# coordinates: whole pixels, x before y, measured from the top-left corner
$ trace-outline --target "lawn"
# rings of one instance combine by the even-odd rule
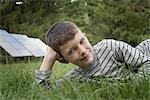
[[[150,100],[150,81],[143,79],[141,81],[137,80],[130,80],[122,82],[118,81],[110,82],[103,80],[102,79],[101,84],[96,85],[92,85],[87,83],[81,83],[83,84],[68,82],[65,83],[60,87],[48,90],[38,87],[34,85],[35,77],[34,70],[38,68],[39,67],[41,62],[33,62],[29,64],[22,63],[18,64],[12,64],[4,65],[0,64],[0,100],[109,100],[107,99],[114,100],[112,99],[119,100],[126,99],[135,100],[139,99]],[[52,78],[52,81],[55,81],[57,79],[62,78],[63,75],[69,70],[73,68],[73,65],[67,65],[56,62],[55,65]]]

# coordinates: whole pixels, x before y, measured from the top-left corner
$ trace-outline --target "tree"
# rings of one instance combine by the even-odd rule
[[[148,0],[96,0],[96,2],[94,1],[86,0],[88,7],[88,11],[90,19],[90,27],[92,27],[93,33],[99,34],[103,34],[106,38],[113,38],[125,41],[135,46],[138,43],[144,39],[142,35],[146,35],[150,29],[150,11],[149,13],[150,7],[150,1]]]

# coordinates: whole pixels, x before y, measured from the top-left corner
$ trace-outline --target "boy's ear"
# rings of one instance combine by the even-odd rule
[[[64,63],[70,63],[64,58],[62,57],[58,59],[59,62]]]
[[[86,36],[87,36],[85,32],[82,33]]]
[[[62,56],[63,55],[57,54],[56,60],[57,60],[62,63],[70,63]]]

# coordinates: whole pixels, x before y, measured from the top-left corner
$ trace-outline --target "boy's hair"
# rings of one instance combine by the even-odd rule
[[[52,26],[48,31],[46,35],[46,42],[48,46],[49,46],[58,53],[60,53],[60,49],[59,47],[63,45],[68,42],[68,41],[73,39],[76,33],[80,31],[78,30],[80,30],[78,26],[73,23],[69,21],[60,21],[56,23],[52,25]]]

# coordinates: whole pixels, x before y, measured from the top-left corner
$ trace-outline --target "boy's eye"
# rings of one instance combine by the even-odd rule
[[[70,54],[68,55],[72,54],[73,50],[70,50],[68,54]]]
[[[81,45],[83,43],[85,39],[83,37],[80,42]]]
[[[71,49],[68,54],[71,55],[74,51],[76,49]]]
[[[78,48],[73,48],[70,50],[69,51],[68,55],[73,54],[77,49]]]

